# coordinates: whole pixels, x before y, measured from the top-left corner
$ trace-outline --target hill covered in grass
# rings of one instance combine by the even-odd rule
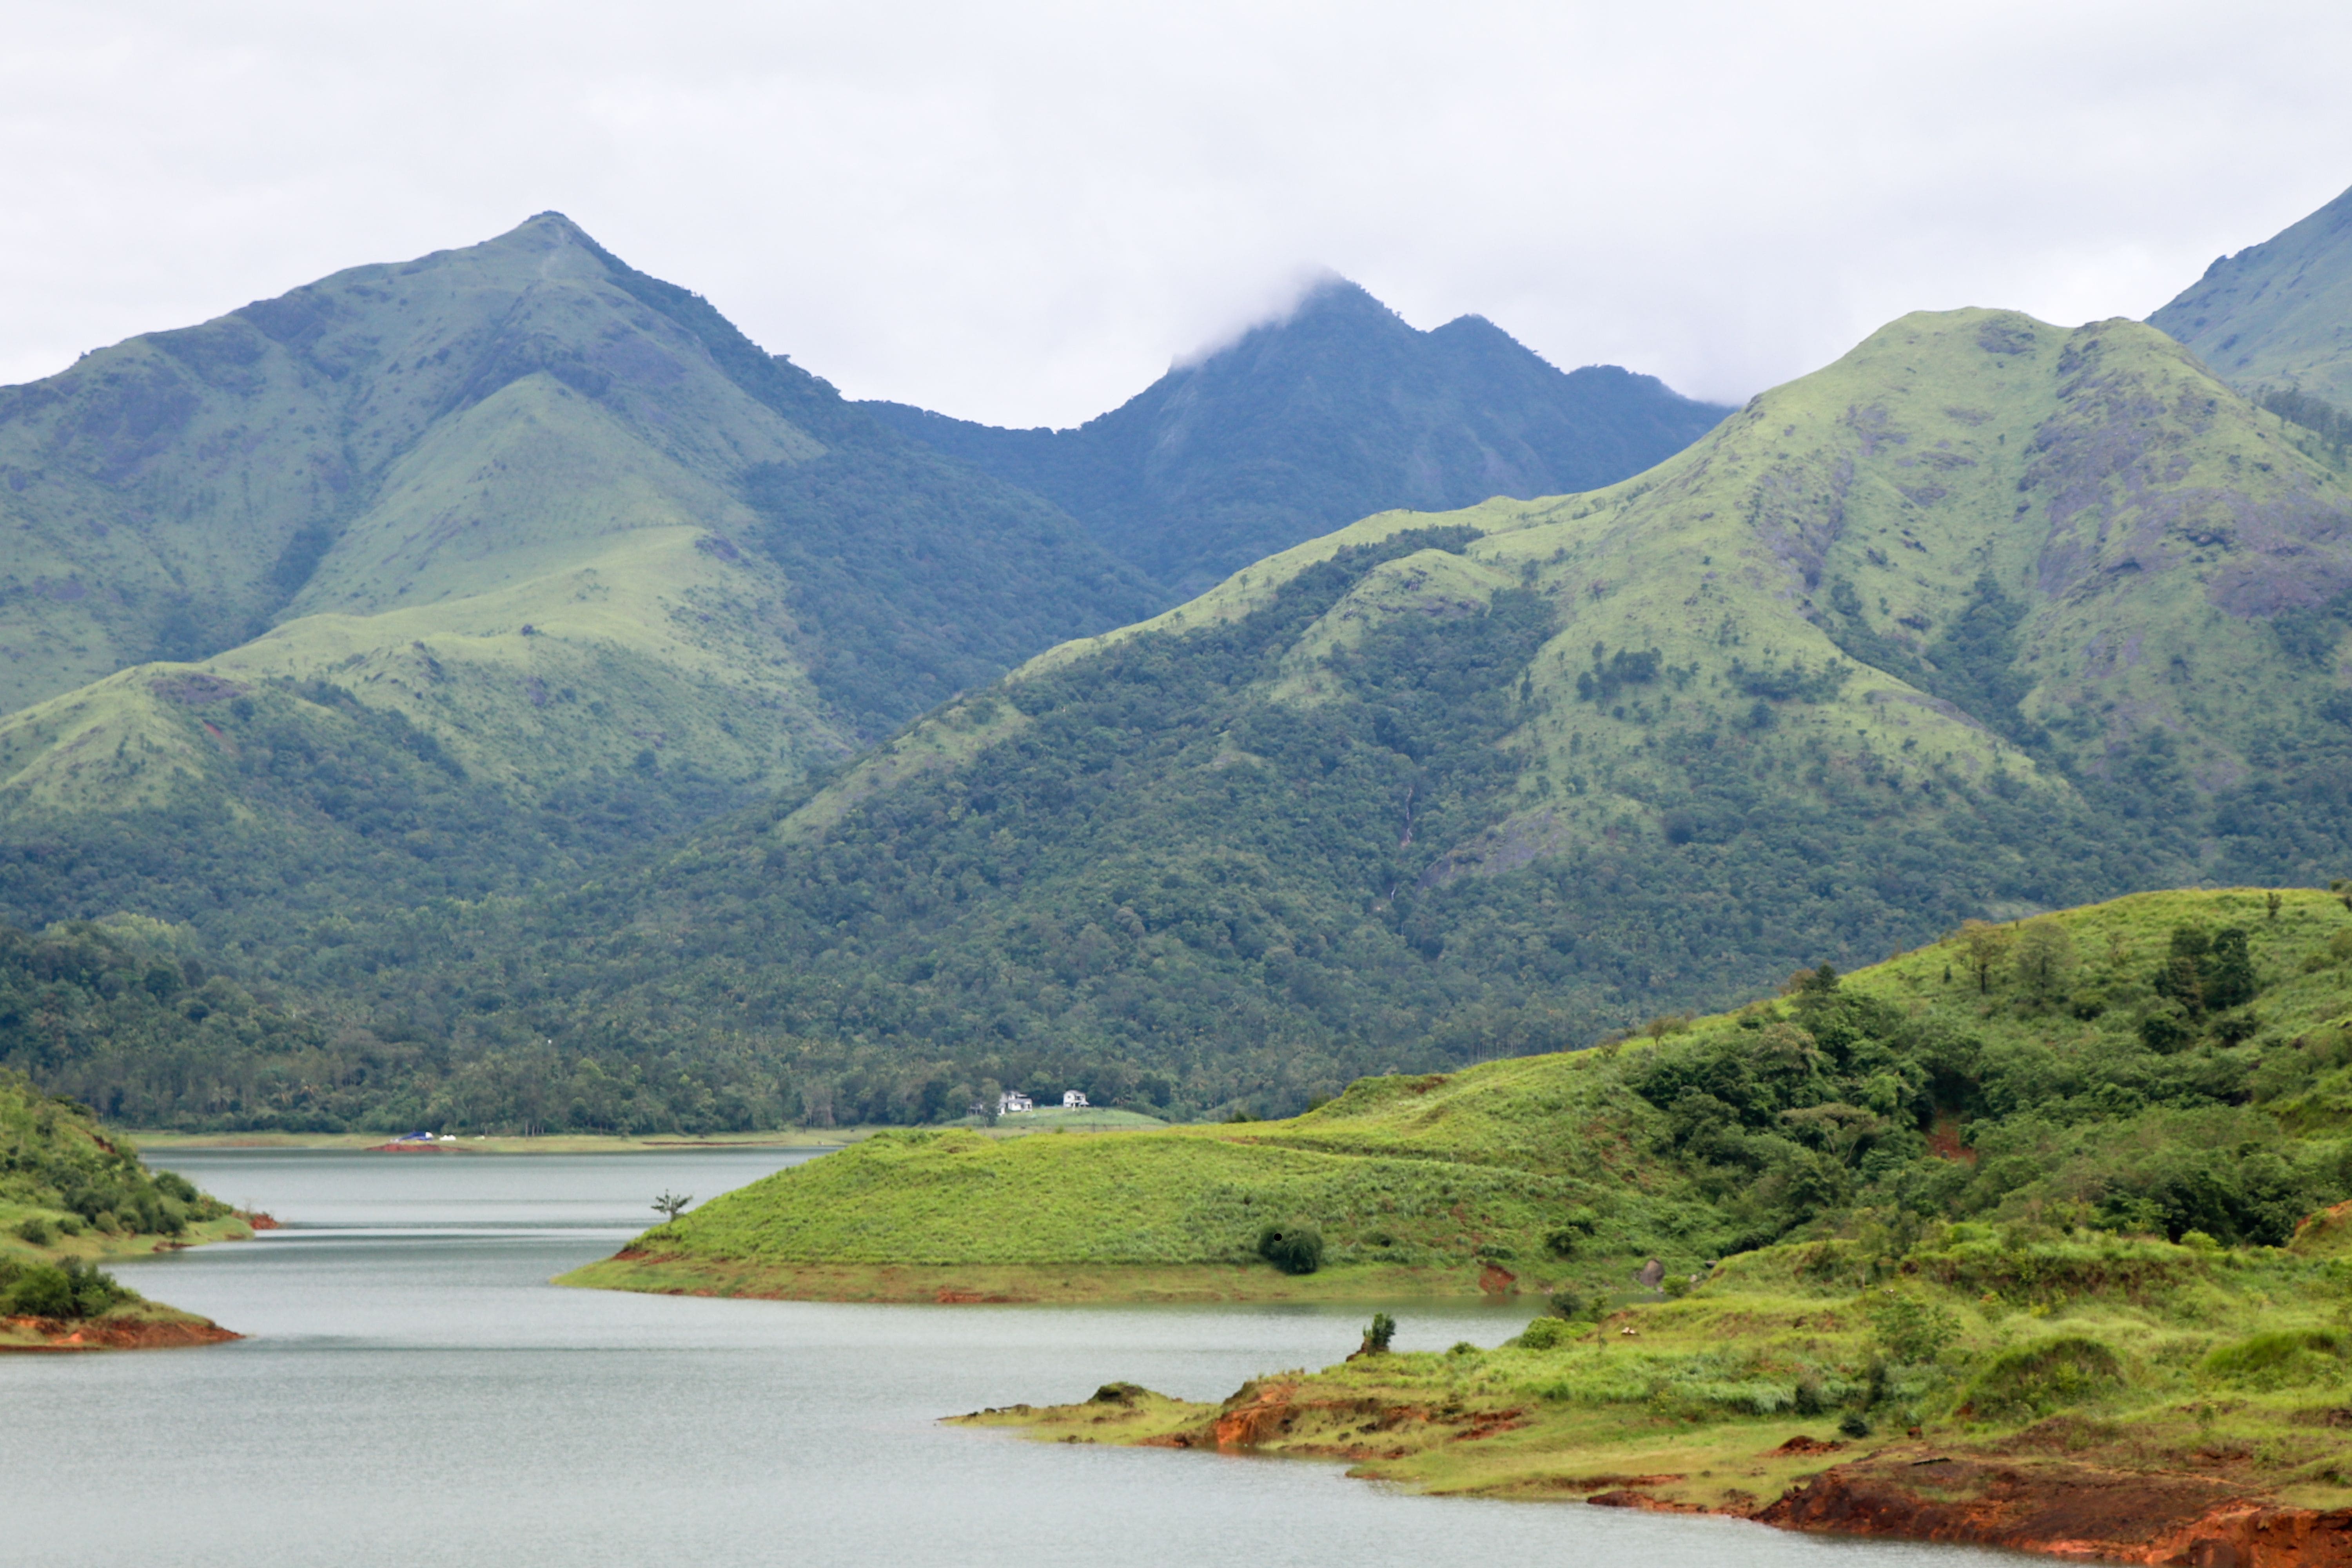
[[[325,1003],[327,1054],[305,1060],[225,1042],[193,1058],[143,1047],[77,1060],[79,1089],[172,1125],[314,1125],[351,1116],[581,1129],[953,1121],[992,1082],[1173,1116],[1293,1110],[1360,1078],[1561,1048],[1664,1015],[1727,1005],[1805,964],[1861,965],[1958,925],[2168,885],[2326,882],[2351,863],[2352,706],[2340,648],[2352,576],[2352,495],[2335,470],[2156,330],[2118,321],[2065,331],[2007,311],[1906,316],[1823,371],[1762,395],[1691,448],[1634,480],[1580,496],[1371,518],[1250,567],[1186,606],[1039,656],[995,687],[947,703],[849,768],[556,897],[438,899],[380,918],[364,900],[280,900],[244,978]],[[295,747],[246,746],[232,699],[216,727],[286,788],[339,787]],[[444,840],[411,826],[395,842],[421,864]],[[185,833],[152,851],[164,872],[193,853]],[[478,876],[479,848],[430,864]],[[264,1079],[298,1086],[282,1106],[259,1097]]]
[[[2320,400],[2336,410],[2352,409],[2352,190],[2263,243],[2215,259],[2204,276],[2149,318],[2150,323],[2178,338],[2236,386],[2248,389],[2292,389]]]
[[[1128,1383],[1037,1394],[1076,1403],[973,1412],[958,1424],[1015,1428],[1041,1440],[1250,1451],[1347,1461],[1352,1474],[1419,1491],[1722,1514],[1796,1531],[1960,1542],[2116,1563],[2332,1562],[2352,1498],[2340,1437],[2348,1365],[2340,1307],[2342,1215],[2327,1215],[2283,1249],[2225,1249],[2193,1235],[2185,1246],[2032,1226],[1938,1225],[1908,1244],[1830,1242],[1774,1247],[1728,1261],[1675,1300],[1600,1306],[1564,1302],[1502,1346],[1392,1354],[1375,1343],[1320,1371],[1267,1369],[1219,1404],[1174,1401]]]
[[[862,405],[895,428],[1049,499],[1085,522],[1097,541],[1181,595],[1196,595],[1249,563],[1371,513],[1398,508],[1442,511],[1501,495],[1526,498],[1595,489],[1638,473],[1689,445],[1730,410],[1676,395],[1655,378],[1601,365],[1562,373],[1481,317],[1468,316],[1419,332],[1356,285],[1335,278],[1314,288],[1290,310],[1200,359],[1180,364],[1121,407],[1068,430],[995,428],[885,402]]]
[[[45,381],[0,392],[0,522],[12,541],[0,601],[0,816],[13,851],[0,870],[0,908],[26,924],[121,910],[216,923],[215,941],[251,940],[233,916],[266,889],[344,908],[483,893],[564,874],[824,770],[933,703],[1068,637],[1131,620],[1155,595],[1049,504],[889,432],[806,372],[752,345],[700,297],[632,269],[558,214],[545,214],[484,245],[347,271],[196,327],[135,337]]]
[[[452,921],[440,940],[476,957],[415,974],[426,997],[493,989],[514,1034],[691,1055],[712,1020],[766,1053],[812,1120],[929,1121],[987,1080],[1181,1112],[1294,1110],[1359,1078],[1569,1047],[1662,1014],[1726,1005],[1806,963],[1863,964],[1958,925],[2169,884],[2326,881],[2352,860],[2344,805],[2352,756],[2338,595],[2352,581],[2352,499],[2336,475],[2157,331],[2121,321],[2063,331],[2009,312],[1907,316],[1818,374],[1762,395],[1696,446],[1634,481],[1578,497],[1377,517],[1275,557],[1156,620],[1043,655],[995,689],[950,704],[812,796],[715,826],[647,872],[571,900]],[[373,956],[364,940],[316,958],[320,981]]]
[[[2352,911],[2334,894],[2239,890],[2148,894],[2006,926],[1985,925],[1843,977],[1825,969],[1801,975],[1779,997],[1591,1050],[1489,1063],[1453,1074],[1366,1079],[1319,1109],[1280,1121],[997,1142],[957,1131],[890,1133],[728,1194],[639,1237],[618,1258],[567,1277],[577,1283],[791,1296],[1050,1299],[1332,1296],[1524,1290],[1603,1300],[1625,1297],[1651,1259],[1650,1282],[1703,1277],[1721,1259],[1800,1240],[1895,1258],[1948,1224],[2277,1247],[2313,1213],[2352,1196]],[[1320,1266],[1293,1273],[1267,1262],[1269,1231],[1316,1235]]]
[[[0,1072],[0,1350],[69,1343],[92,1346],[208,1342],[229,1337],[208,1321],[144,1300],[92,1265],[97,1258],[252,1235],[248,1219],[172,1173],[148,1173],[128,1143],[103,1131],[85,1106],[37,1090],[20,1073]]]

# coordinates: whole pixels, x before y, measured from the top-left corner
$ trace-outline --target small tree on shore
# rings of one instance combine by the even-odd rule
[[[691,1195],[678,1195],[666,1191],[656,1199],[651,1206],[665,1216],[665,1222],[673,1221],[693,1201]]]

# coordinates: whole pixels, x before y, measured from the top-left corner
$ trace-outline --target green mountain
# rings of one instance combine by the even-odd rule
[[[2352,491],[2162,332],[2118,321],[2066,331],[2008,311],[1966,310],[1903,318],[1825,370],[1759,396],[1696,446],[1635,479],[1582,496],[1376,517],[1277,555],[1159,618],[1043,654],[992,689],[950,702],[819,790],[711,825],[677,850],[559,899],[426,908],[388,924],[291,914],[268,973],[292,994],[366,998],[371,1037],[439,1042],[385,1058],[341,1047],[279,1108],[237,1088],[240,1056],[123,1053],[77,1092],[131,1084],[140,1120],[363,1116],[388,1103],[466,1125],[544,1116],[587,1127],[767,1117],[918,1122],[958,1116],[989,1081],[1182,1113],[1294,1109],[1359,1077],[1574,1046],[1659,1016],[1728,1003],[1804,965],[1865,962],[1960,924],[2158,886],[2324,881],[2351,860],[2352,712],[2341,650],[2352,571]],[[180,1085],[195,1069],[224,1088],[204,1110]]]
[[[2352,190],[2265,242],[2215,260],[2201,279],[2148,319],[2195,352],[2222,377],[2242,390],[2291,389],[2319,399],[2338,410],[2352,409]]]
[[[1049,504],[889,431],[810,374],[751,344],[699,297],[628,268],[560,215],[544,214],[491,242],[403,264],[357,268],[197,327],[130,339],[47,381],[0,391],[0,522],[15,543],[0,582],[1,906],[29,921],[121,910],[205,920],[255,899],[357,903],[479,891],[564,872],[825,769],[923,710],[1065,637],[1131,620],[1153,593]]]
[[[863,405],[900,430],[1045,497],[1083,521],[1104,545],[1186,596],[1262,558],[1374,512],[1397,508],[1445,510],[1499,496],[1528,498],[1594,489],[1633,475],[1681,450],[1730,411],[1678,396],[1654,378],[1601,365],[1563,374],[1483,318],[1465,315],[1426,333],[1414,330],[1358,286],[1335,279],[1311,290],[1291,311],[1194,363],[1180,364],[1122,406],[1071,430],[995,428],[884,402]]]

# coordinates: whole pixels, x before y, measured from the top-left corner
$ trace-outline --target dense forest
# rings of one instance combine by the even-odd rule
[[[1715,969],[1730,952],[1788,973],[1832,952],[1890,952],[2000,900],[2071,903],[2119,882],[2164,879],[2176,843],[2305,816],[2292,773],[2210,807],[2154,760],[2112,784],[2105,813],[2011,784],[1952,778],[1933,829],[1875,808],[1868,771],[1801,748],[1777,764],[1729,731],[1678,737],[1655,836],[1626,836],[1493,876],[1447,877],[1442,855],[1499,815],[1515,767],[1496,742],[1522,719],[1519,672],[1551,625],[1538,595],[1506,588],[1476,615],[1386,622],[1332,660],[1339,689],[1306,710],[1267,701],[1263,682],[1304,631],[1381,562],[1466,542],[1463,530],[1406,531],[1300,572],[1255,613],[1210,630],[1136,636],[1094,659],[968,702],[970,723],[1021,722],[1018,739],[870,803],[821,839],[780,838],[787,800],[650,859],[640,875],[551,900],[430,901],[394,921],[362,924],[327,909],[302,917],[309,941],[262,955],[280,978],[252,986],[158,952],[172,932],[135,922],[71,927],[0,952],[18,998],[0,1018],[6,1059],[136,1125],[517,1127],[607,1131],[956,1119],[993,1082],[1174,1115],[1291,1110],[1364,1073],[1569,1047],[1640,1021],[1662,990],[1700,1005],[1738,1000],[1743,982]],[[1806,703],[1802,685],[1752,699],[1768,715]]]

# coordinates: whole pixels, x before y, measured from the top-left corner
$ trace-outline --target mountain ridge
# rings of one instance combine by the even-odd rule
[[[1561,373],[1483,317],[1464,316],[1422,333],[1358,286],[1335,277],[1311,289],[1288,310],[1206,353],[1181,363],[1126,404],[1069,430],[1004,430],[886,402],[863,405],[900,430],[1045,495],[1084,521],[1105,544],[1183,595],[1197,593],[1253,561],[1372,512],[1401,507],[1444,510],[1502,494],[1524,498],[1591,489],[1638,471],[1693,441],[1728,410],[1679,397],[1655,379],[1604,365]]]
[[[1667,464],[1601,491],[1434,514],[1387,512],[1292,548],[1161,616],[1040,654],[996,686],[946,704],[824,785],[727,818],[583,889],[444,911],[279,953],[275,977],[310,995],[385,992],[405,1017],[508,1042],[416,1085],[446,1116],[487,1103],[508,1049],[547,1040],[647,1088],[657,1071],[749,1083],[797,1121],[936,1121],[994,1079],[1177,1114],[1292,1109],[1358,1078],[1568,1047],[1770,984],[1798,966],[1864,962],[1961,924],[2181,883],[2324,881],[2345,858],[2352,740],[2336,586],[2352,580],[2352,496],[2338,475],[2158,331],[2120,321],[2061,330],[2012,311],[1969,310],[1902,317],[1822,371],[1765,394]]]
[[[2147,319],[2206,359],[2226,380],[2250,394],[2265,388],[2301,392],[2324,400],[2340,411],[2352,407],[2352,189],[2267,240],[2215,260],[2198,280]]]

